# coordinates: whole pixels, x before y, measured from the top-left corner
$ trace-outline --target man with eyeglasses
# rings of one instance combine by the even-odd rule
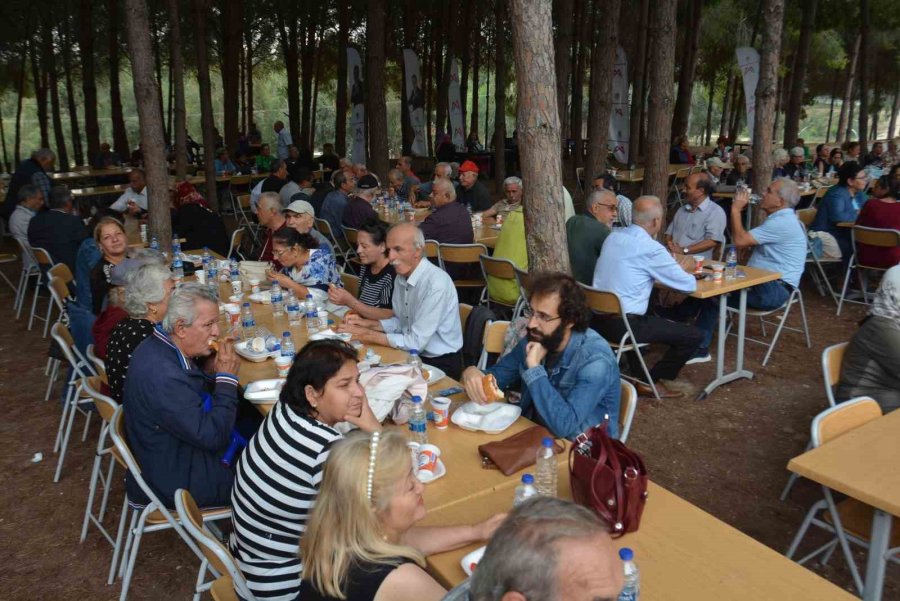
[[[612,225],[616,218],[618,207],[615,193],[608,190],[595,190],[587,197],[585,213],[575,215],[566,222],[567,243],[572,275],[579,282],[590,286],[593,276],[594,268],[604,242],[611,232]]]
[[[527,336],[485,373],[493,374],[502,391],[514,386],[521,386],[521,406],[523,415],[545,426],[557,437],[573,439],[590,427],[609,418],[608,431],[611,436],[618,437],[618,421],[620,398],[620,386],[618,365],[608,343],[589,327],[591,313],[582,290],[570,275],[559,273],[545,273],[535,277],[530,290],[527,329]],[[487,402],[483,386],[484,373],[475,367],[468,367],[461,378],[469,398],[480,405]]]

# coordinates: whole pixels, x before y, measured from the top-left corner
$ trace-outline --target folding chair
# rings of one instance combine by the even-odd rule
[[[674,204],[683,205],[683,199],[681,189],[686,179],[691,173],[693,167],[684,167],[686,168],[681,168],[676,171],[670,190],[670,194],[674,194],[675,203],[669,203],[670,205]]]
[[[57,264],[48,271],[48,287],[51,297],[52,302],[48,311],[43,336],[46,337],[49,326],[52,306],[55,305],[59,313],[58,321],[62,320],[65,310],[66,303],[71,297],[70,291],[68,283],[73,281],[70,270],[66,264]]]
[[[531,286],[531,277],[528,272],[517,267],[516,266],[514,271],[520,293],[520,297],[522,301],[521,311],[523,312],[529,306],[528,299],[529,290]]]
[[[42,285],[48,285],[48,277],[43,272],[47,271],[56,264],[52,259],[47,251],[41,248],[32,247],[31,251],[38,265],[37,283],[35,289],[29,321],[27,330],[31,330],[34,319],[42,320],[46,323],[49,319],[53,301],[49,298],[46,316],[42,317],[36,314],[39,294]],[[46,329],[43,335],[46,336]],[[40,269],[43,265],[44,269]]]
[[[487,363],[490,354],[499,354],[503,352],[504,348],[504,339],[511,321],[489,321],[485,326],[482,341],[482,350],[477,365],[478,369],[484,370],[488,367]]]
[[[489,254],[486,245],[480,243],[466,244],[460,244],[438,243],[438,256],[440,267],[446,271],[448,265],[463,265],[480,264],[480,256]],[[482,276],[477,278],[466,278],[453,280],[456,288],[483,289],[478,304],[484,303],[486,296],[486,282]]]
[[[94,344],[89,344],[86,348],[85,356],[90,361],[93,366],[95,371],[101,379],[104,384],[108,383],[106,373],[105,362],[96,355]]]
[[[221,542],[205,527],[202,514],[190,492],[184,489],[178,489],[175,493],[176,512],[183,527],[196,542],[205,556],[208,568],[217,578],[212,584],[210,591],[215,601],[237,601],[238,597],[235,589],[245,601],[254,601],[255,597],[250,590],[240,569],[228,548]]]
[[[502,258],[494,258],[486,254],[482,254],[479,258],[483,275],[483,279],[487,282],[489,277],[513,283],[518,286],[515,273],[516,265],[511,260]],[[514,320],[520,315],[524,308],[524,300],[520,292],[515,303],[511,304],[492,297],[488,285],[485,288],[485,298],[489,308],[491,303],[493,303],[512,310],[512,319]]]
[[[618,418],[619,420],[619,440],[624,443],[627,442],[638,401],[638,395],[635,386],[631,383],[624,379],[620,379],[620,409]]]
[[[808,208],[816,208],[819,200],[826,195],[831,186],[823,186],[818,188],[815,195]]]
[[[466,328],[467,321],[473,309],[472,305],[464,303],[459,303],[459,312],[462,331],[465,332]]]
[[[238,228],[246,228],[252,237],[255,245],[260,244],[258,233],[260,228],[259,224],[252,220],[253,214],[250,199],[250,193],[234,196],[234,209]]]
[[[761,365],[766,366],[783,329],[804,333],[807,347],[811,349],[811,345],[802,294],[799,288],[786,284],[790,288],[791,292],[785,303],[780,307],[770,310],[747,308],[746,313],[748,317],[759,317],[763,337],[766,336],[765,324],[776,325],[776,330],[771,342],[745,337],[745,341],[769,346]],[[803,329],[790,327],[785,325],[791,309],[794,304],[799,304],[802,319]],[[782,313],[781,318],[776,322],[768,321],[764,318],[780,312]],[[736,316],[740,314],[740,309],[728,306],[727,312]],[[726,335],[730,332],[731,322],[729,324]]]
[[[24,304],[30,279],[34,277],[39,285],[41,273],[36,260],[30,246],[17,239],[16,241],[20,247],[22,262],[22,268],[16,292],[16,298],[14,308],[16,311],[16,320],[20,317],[22,308]]]
[[[356,298],[359,296],[360,278],[351,274],[345,272],[341,272],[340,275],[342,283],[345,289]]]
[[[807,235],[807,250],[806,265],[814,264],[816,270],[810,270],[809,272],[821,296],[825,296],[826,289],[836,303],[838,302],[838,298],[824,269],[824,264],[841,265],[841,259],[828,257],[817,257],[813,250],[811,242]],[[818,210],[814,208],[801,209],[796,211],[797,216],[803,225],[805,232],[814,220]]]
[[[434,265],[440,266],[439,253],[439,243],[435,240],[425,240],[425,246],[423,250],[423,256],[431,261]]]
[[[240,249],[242,245],[245,234],[247,230],[245,227],[240,227],[233,232],[232,235],[229,250],[225,258],[233,258],[235,252],[241,260],[246,260]]]
[[[867,271],[877,271],[884,272],[889,268],[863,265],[858,262],[858,243],[883,248],[892,248],[900,246],[900,230],[892,229],[884,229],[855,225],[851,229],[852,246],[854,250],[847,269],[837,310],[839,316],[844,302],[860,302],[846,299],[847,291],[851,274],[855,269],[858,276],[863,297],[863,304],[869,305]]]
[[[355,249],[357,243],[358,229],[345,226],[342,226],[344,232],[345,238],[352,249]]]
[[[346,242],[342,243],[338,242],[333,232],[330,224],[327,220],[319,218],[315,218],[315,227],[332,245],[335,251],[336,259],[339,258],[344,264],[348,259],[350,254],[348,251]]]
[[[834,388],[839,382],[841,367],[844,355],[847,347],[849,343],[845,342],[826,347],[823,351],[821,361],[824,380],[826,397],[830,407],[835,407],[837,403],[834,397]],[[795,473],[791,473],[788,481],[780,497],[781,502],[785,500],[796,481],[800,477]],[[806,452],[812,448],[812,441],[807,445]]]
[[[0,256],[0,266],[7,264],[14,263],[19,259],[14,253],[2,253]],[[12,282],[6,274],[6,273],[0,270],[0,277],[5,280],[15,294],[16,301],[18,299],[18,288]]]
[[[118,574],[123,578],[120,601],[126,600],[142,538],[145,533],[174,529],[182,539],[201,561],[195,588],[194,600],[199,601],[200,593],[210,588],[211,583],[204,582],[207,560],[184,529],[179,519],[169,511],[142,477],[141,468],[129,448],[125,435],[123,407],[119,406],[109,421],[109,433],[118,452],[135,482],[150,502],[145,506],[137,505],[126,498],[126,504],[120,522],[120,530],[125,523],[126,517],[130,512],[131,518],[128,533],[122,552],[122,560]],[[231,519],[231,508],[210,508],[201,510],[203,522],[222,519]]]
[[[822,485],[823,498],[812,506],[806,515],[786,554],[788,558],[792,559],[810,526],[814,525],[836,536],[831,540],[797,561],[801,565],[813,558],[824,554],[821,563],[825,565],[836,547],[840,546],[859,594],[863,593],[863,583],[848,542],[853,542],[866,548],[874,509],[850,497],[836,504],[829,487]],[[883,415],[877,402],[868,397],[858,397],[825,410],[814,418],[811,429],[812,447],[817,448]],[[900,549],[900,527],[895,527],[891,537],[890,551],[881,561],[897,561],[896,557]]]
[[[583,284],[579,284],[585,294],[588,304],[593,312],[598,314],[619,316],[622,320],[626,330],[619,342],[609,341],[610,346],[616,351],[616,361],[620,361],[623,353],[627,351],[634,352],[638,359],[646,379],[646,384],[652,389],[655,399],[660,400],[659,394],[650,374],[640,349],[649,346],[649,344],[637,342],[620,299],[616,293],[599,290]],[[627,376],[622,376],[631,379],[640,380]]]
[[[224,213],[230,213],[239,219],[240,212],[236,200],[239,195],[249,195],[251,188],[251,177],[248,175],[237,175],[229,178],[227,189],[228,199],[230,206],[227,211],[220,211]],[[222,206],[227,206],[224,202]]]

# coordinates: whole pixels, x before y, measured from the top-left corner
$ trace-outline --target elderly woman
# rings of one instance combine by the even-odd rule
[[[447,591],[425,571],[425,556],[450,550],[475,542],[489,540],[506,515],[496,515],[479,524],[438,527],[416,527],[426,514],[423,496],[424,486],[417,478],[406,439],[399,431],[390,431],[383,433],[354,432],[335,445],[325,466],[319,501],[315,505],[301,547],[305,562],[299,598],[303,601],[370,601],[375,599],[439,601]]]
[[[161,322],[167,312],[169,299],[174,286],[169,269],[159,262],[140,263],[141,259],[129,259],[126,263],[134,262],[136,266],[127,265],[123,270],[127,272],[124,278],[124,309],[128,316],[116,325],[109,338],[106,357],[106,368],[111,398],[121,403],[123,399],[125,379],[132,354],[139,344],[151,335],[156,325]]]
[[[853,251],[850,228],[839,226],[839,222],[855,222],[860,210],[866,202],[867,198],[864,192],[868,179],[866,171],[855,161],[850,161],[842,165],[838,173],[838,184],[829,189],[819,204],[817,213],[809,229],[813,231],[824,232],[833,236],[839,245],[844,262],[848,262]]]
[[[345,289],[334,286],[329,287],[328,296],[332,303],[349,307],[352,311],[368,319],[381,320],[393,318],[392,302],[393,287],[396,274],[394,267],[390,264],[386,242],[387,229],[380,221],[372,219],[363,224],[357,235],[357,253],[362,263],[359,274],[360,283],[358,299]]]
[[[274,405],[238,460],[234,485],[232,490],[233,524],[230,546],[254,594],[269,601],[295,600],[299,591],[302,560],[298,554],[299,542],[322,481],[322,467],[328,457],[331,445],[342,436],[335,427],[340,422],[348,422],[368,433],[382,428],[370,408],[362,386],[358,383],[357,354],[352,347],[341,341],[323,340],[310,342],[300,350],[281,391],[279,401]]]
[[[861,322],[859,330],[854,334],[847,348],[842,362],[840,379],[834,394],[839,401],[861,396],[869,396],[876,400],[885,412],[900,408],[900,376],[897,369],[900,364],[900,264],[886,271],[876,294],[869,315]]]
[[[301,234],[289,227],[283,227],[272,234],[273,256],[282,266],[281,272],[269,270],[266,275],[270,280],[278,282],[283,289],[292,291],[298,298],[303,299],[310,293],[316,301],[325,301],[330,285],[343,286],[336,267],[335,258],[330,249],[322,248],[314,237],[308,234]]]
[[[669,162],[675,164],[693,164],[695,160],[688,145],[688,137],[684,135],[675,138],[670,153]]]
[[[103,308],[110,285],[109,279],[111,268],[126,259],[127,243],[127,237],[122,223],[111,217],[107,217],[98,221],[94,229],[93,236],[102,255],[101,259],[93,268],[90,276],[92,304],[92,310],[95,315],[99,315]]]
[[[733,168],[729,173],[726,179],[726,185],[732,186],[736,186],[740,180],[750,186],[752,179],[751,160],[746,156],[742,154],[735,157],[733,163]]]
[[[182,181],[176,187],[172,204],[172,230],[185,240],[182,248],[193,249],[207,248],[223,256],[228,253],[229,243],[227,232],[222,218],[215,212],[210,209],[208,203],[190,182]]]
[[[784,166],[789,162],[790,158],[788,151],[782,148],[778,148],[773,151],[773,171],[772,178],[784,177],[787,176],[787,172]]]

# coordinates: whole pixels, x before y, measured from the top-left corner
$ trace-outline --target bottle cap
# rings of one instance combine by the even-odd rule
[[[292,335],[291,334],[289,331],[285,331],[284,333],[283,331],[283,337],[288,338]]]
[[[409,352],[410,355],[418,355],[418,349],[410,349]]]
[[[521,481],[524,484],[533,484],[534,482],[534,478],[532,474],[527,473],[522,476]]]
[[[248,309],[250,307],[250,303],[248,302],[244,302],[243,305],[243,307],[247,307]]]
[[[420,403],[422,402],[422,398],[420,396],[416,395],[414,395],[413,397],[412,395],[411,401],[414,403]]]
[[[544,437],[542,440],[542,445],[543,447],[552,448],[553,446],[553,439],[550,437]]]
[[[622,561],[629,561],[633,560],[634,555],[633,550],[627,547],[624,547],[619,550],[619,556]]]

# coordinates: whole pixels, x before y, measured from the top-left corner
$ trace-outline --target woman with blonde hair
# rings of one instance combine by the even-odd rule
[[[427,515],[422,496],[424,487],[415,476],[411,453],[404,435],[397,431],[371,433],[355,432],[333,446],[325,467],[320,493],[301,543],[304,567],[299,599],[303,601],[425,601],[441,599],[447,591],[424,571],[425,556],[451,550],[474,542],[488,540],[506,515],[501,513],[479,524],[442,527],[418,527],[414,525]]]
[[[92,310],[95,315],[99,315],[103,309],[110,286],[110,275],[113,267],[125,260],[128,247],[126,234],[123,224],[117,219],[113,217],[103,217],[97,223],[93,232],[93,237],[102,255],[101,259],[92,270],[90,276],[92,304]]]

